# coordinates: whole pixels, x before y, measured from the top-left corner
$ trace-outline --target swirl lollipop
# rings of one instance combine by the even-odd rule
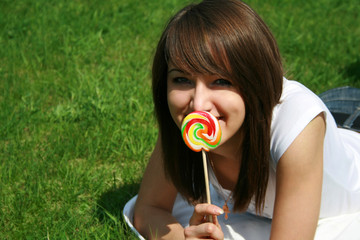
[[[215,148],[219,145],[221,138],[221,129],[217,118],[208,112],[198,111],[191,113],[184,118],[181,129],[183,139],[186,145],[192,150],[198,152],[202,150],[208,151]]]
[[[209,185],[208,171],[207,166],[206,155],[205,151],[216,148],[219,144],[221,140],[221,129],[217,118],[208,112],[199,111],[195,111],[186,116],[182,123],[181,130],[183,139],[186,145],[192,150],[197,152],[202,151],[202,155],[204,172],[206,193],[207,203],[211,204]],[[213,222],[211,214],[208,218],[209,222]]]

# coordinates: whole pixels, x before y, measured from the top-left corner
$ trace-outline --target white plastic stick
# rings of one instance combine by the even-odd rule
[[[205,185],[206,191],[206,199],[208,204],[211,204],[210,190],[209,187],[209,179],[208,174],[207,161],[206,154],[205,150],[202,149],[203,168],[204,170]],[[212,215],[209,215],[208,217],[210,222],[214,222],[212,220]]]

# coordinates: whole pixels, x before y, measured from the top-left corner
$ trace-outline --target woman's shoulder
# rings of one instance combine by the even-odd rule
[[[321,99],[314,93],[300,82],[293,80],[289,80],[285,78],[283,80],[283,91],[280,99],[280,103],[274,108],[274,114],[276,114],[276,111],[280,111],[284,109],[288,110],[287,107],[293,107],[294,105],[298,108],[302,108],[306,109],[312,106],[314,106],[314,104],[319,105],[322,107],[326,107],[325,106]]]
[[[276,105],[273,111],[271,130],[271,152],[272,158],[276,163],[285,151],[300,133],[310,122],[314,118],[321,113],[324,112],[328,115],[328,111],[325,105],[317,95],[300,83],[292,80],[288,80],[284,78],[283,91],[279,104]]]

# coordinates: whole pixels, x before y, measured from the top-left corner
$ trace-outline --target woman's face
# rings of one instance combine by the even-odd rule
[[[221,146],[238,133],[244,121],[245,115],[245,104],[240,94],[231,79],[224,79],[216,75],[210,75],[194,73],[188,73],[183,70],[176,67],[170,63],[168,67],[167,80],[167,97],[169,109],[172,117],[176,124],[180,128],[183,120],[188,114],[194,111],[207,111],[214,115],[219,121],[222,132],[222,139],[220,145]]]

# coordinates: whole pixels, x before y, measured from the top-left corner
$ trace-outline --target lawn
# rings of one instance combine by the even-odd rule
[[[143,172],[157,136],[157,128],[153,111],[150,77],[151,61],[156,43],[169,16],[190,1],[178,0],[109,0],[105,1],[95,0],[56,1],[48,0],[1,0],[0,5],[0,217],[0,239],[133,239],[121,216],[121,211],[127,200],[137,193]],[[301,82],[317,93],[334,87],[346,85],[360,87],[360,5],[357,0],[336,1],[332,0],[307,1],[287,0],[248,0],[249,4],[261,15],[271,28],[278,41],[284,61],[287,77]]]

